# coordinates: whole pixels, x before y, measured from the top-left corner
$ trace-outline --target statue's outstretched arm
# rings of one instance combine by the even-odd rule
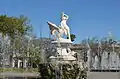
[[[62,17],[66,17],[68,20],[69,16],[63,12],[62,13]]]

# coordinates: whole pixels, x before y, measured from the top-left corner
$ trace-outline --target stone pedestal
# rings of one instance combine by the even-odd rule
[[[64,61],[74,61],[77,59],[73,56],[76,52],[71,51],[70,47],[72,44],[72,42],[70,41],[65,42],[67,41],[62,42],[64,41],[60,42],[62,41],[57,42],[59,41],[52,41],[52,45],[53,43],[55,45],[56,53],[57,56],[53,55],[55,56],[50,56],[50,59],[53,59],[51,60],[56,59]]]

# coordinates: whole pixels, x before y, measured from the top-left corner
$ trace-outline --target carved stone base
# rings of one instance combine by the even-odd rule
[[[59,43],[57,42],[62,43],[71,43],[73,42],[69,39],[59,38],[59,40],[53,41],[51,42],[54,43]]]
[[[59,56],[54,57],[56,56],[51,56],[50,59],[58,59],[59,61],[59,59],[63,61],[75,61],[76,59],[73,55],[77,52],[72,51],[68,48],[57,48],[57,55]]]
[[[52,56],[48,57],[51,59],[61,59],[63,61],[75,61],[76,59],[76,58],[70,55],[61,55],[63,56],[54,57],[56,56]]]

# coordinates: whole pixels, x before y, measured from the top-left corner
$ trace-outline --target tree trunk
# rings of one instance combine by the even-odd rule
[[[101,69],[101,60],[102,58],[99,54],[98,59],[98,68]]]
[[[108,68],[110,68],[110,52],[108,52]]]

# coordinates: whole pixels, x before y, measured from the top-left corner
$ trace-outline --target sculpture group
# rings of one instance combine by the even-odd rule
[[[58,51],[56,52],[58,56],[56,57],[51,56],[50,58],[53,59],[57,58],[56,59],[60,58],[64,60],[65,61],[75,61],[76,59],[74,56],[74,54],[77,52],[71,51],[71,49],[67,46],[72,43],[71,40],[70,33],[70,29],[67,24],[67,19],[68,21],[69,16],[63,13],[62,12],[61,18],[61,22],[59,26],[56,25],[50,22],[47,22],[49,26],[50,30],[52,36],[54,36],[54,40],[52,42],[54,45],[57,44],[59,45],[60,43],[60,47],[55,46],[55,49]],[[65,37],[66,35],[66,39]]]
[[[49,26],[51,34],[52,35],[54,36],[54,40],[57,41],[59,40],[61,42],[71,42],[70,32],[70,28],[68,27],[67,23],[66,23],[69,17],[69,16],[63,13],[62,12],[61,18],[61,22],[59,26],[56,25],[50,22],[47,22]],[[64,35],[68,37],[67,38],[63,38]]]

